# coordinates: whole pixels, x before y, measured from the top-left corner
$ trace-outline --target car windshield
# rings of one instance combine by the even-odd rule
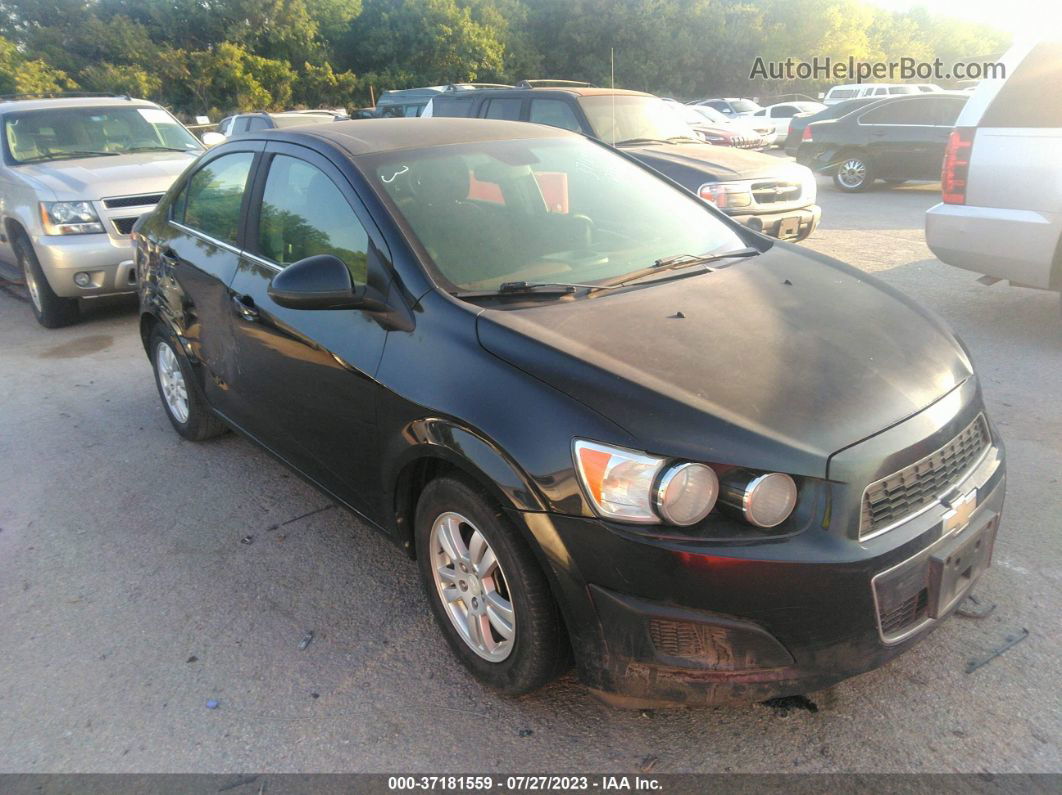
[[[738,113],[751,113],[760,110],[761,106],[757,103],[747,99],[742,99],[734,99],[729,101],[733,110]]]
[[[695,112],[713,123],[726,125],[730,123],[729,119],[724,115],[713,107],[705,105],[699,105],[695,106],[689,106]]]
[[[198,153],[203,147],[174,117],[160,107],[64,107],[12,113],[4,117],[4,132],[8,151],[13,160],[18,163],[110,155],[144,151],[173,149]]]
[[[690,128],[676,112],[658,97],[630,95],[598,95],[580,97],[579,102],[597,138],[610,143],[622,143],[626,141],[657,140],[667,141],[672,138],[691,138]]]
[[[505,140],[381,154],[366,160],[366,171],[415,237],[443,280],[458,290],[495,290],[507,282],[572,282],[582,284],[611,281],[675,255],[695,255],[741,248],[746,243],[702,202],[599,144],[576,136],[559,139]]]

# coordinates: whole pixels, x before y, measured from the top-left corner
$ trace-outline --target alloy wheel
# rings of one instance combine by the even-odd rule
[[[515,612],[507,580],[494,551],[481,531],[462,515],[452,512],[444,512],[433,521],[430,536],[431,566],[438,595],[446,613],[461,639],[479,656],[491,662],[501,662],[511,654],[516,635]]]
[[[163,398],[168,410],[178,423],[184,423],[188,421],[189,415],[189,407],[186,383],[176,355],[171,346],[166,341],[159,341],[156,350],[156,365]]]
[[[842,163],[838,170],[837,177],[839,182],[847,188],[858,188],[863,184],[866,179],[867,173],[866,165],[863,161],[856,159],[848,159]]]
[[[43,313],[39,288],[33,270],[23,257],[22,265],[25,283],[32,302],[38,313]]]

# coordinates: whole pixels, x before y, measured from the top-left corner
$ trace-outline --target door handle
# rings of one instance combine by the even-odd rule
[[[253,299],[249,296],[233,295],[232,300],[235,309],[240,318],[248,322],[256,322],[260,316],[258,311],[254,304]]]
[[[885,136],[885,132],[881,131],[872,131],[871,134],[872,137],[880,138]]]

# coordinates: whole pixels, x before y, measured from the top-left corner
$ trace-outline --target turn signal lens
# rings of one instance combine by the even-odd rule
[[[743,207],[749,207],[752,203],[751,185],[747,183],[704,183],[698,190],[698,194],[702,199],[711,203],[721,209]]]
[[[683,463],[668,468],[661,477],[654,496],[656,512],[669,524],[684,526],[698,523],[706,517],[715,505],[719,491],[719,484],[716,472],[706,465],[694,463]]]
[[[739,511],[744,519],[752,525],[763,528],[775,527],[785,521],[795,509],[797,498],[797,486],[789,475],[781,473],[758,473],[745,470],[736,470],[725,475],[721,484],[719,502],[735,511]]]
[[[586,441],[578,440],[574,443],[574,455],[578,474],[596,512],[602,517],[632,522],[656,523],[660,521],[653,509],[652,500],[653,486],[659,472],[664,466],[665,460],[634,451]]]

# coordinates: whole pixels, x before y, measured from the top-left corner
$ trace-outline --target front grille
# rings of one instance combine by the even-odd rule
[[[752,183],[752,193],[757,204],[762,205],[785,202],[791,202],[799,199],[801,195],[801,183],[792,181],[772,180]]]
[[[928,601],[928,592],[927,588],[922,588],[919,592],[911,596],[897,607],[887,611],[879,612],[879,617],[882,635],[888,637],[900,634],[910,627],[922,621],[926,616]]]
[[[113,218],[112,221],[117,231],[121,235],[127,235],[131,234],[133,227],[138,219],[138,215],[133,217]]]
[[[158,193],[103,199],[104,205],[109,209],[132,207],[149,206],[157,204],[165,194]]]
[[[873,534],[898,522],[932,504],[958,483],[991,443],[986,419],[980,415],[950,441],[933,453],[895,473],[869,485],[863,494],[860,529],[860,538]]]

